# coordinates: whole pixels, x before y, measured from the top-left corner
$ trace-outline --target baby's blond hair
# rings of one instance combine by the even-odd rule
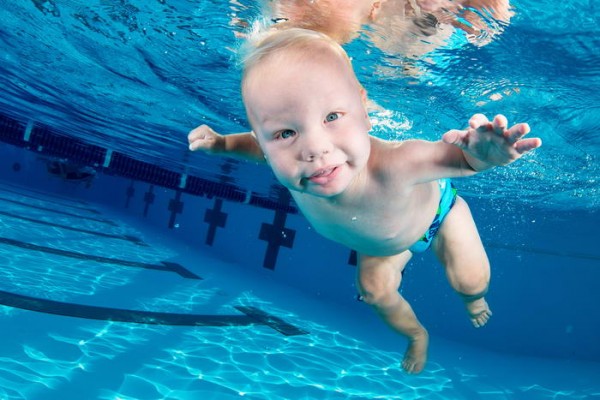
[[[275,55],[280,54],[284,51],[291,50],[300,57],[313,58],[321,56],[318,51],[329,51],[347,62],[351,66],[350,60],[344,49],[335,41],[328,36],[319,32],[314,31],[301,28],[288,28],[283,30],[273,29],[262,33],[258,33],[249,38],[247,48],[245,54],[242,59],[243,75],[242,82],[244,82],[248,74],[251,70],[262,62]]]

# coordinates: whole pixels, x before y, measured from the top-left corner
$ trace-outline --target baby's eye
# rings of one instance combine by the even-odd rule
[[[293,137],[297,133],[292,130],[283,130],[278,133],[278,137],[282,139],[287,139]]]
[[[339,117],[340,116],[339,113],[334,112],[329,114],[328,114],[325,119],[325,122],[331,122],[337,120]]]

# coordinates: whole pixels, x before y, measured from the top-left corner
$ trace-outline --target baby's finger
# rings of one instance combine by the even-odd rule
[[[529,139],[522,139],[515,143],[514,147],[516,151],[520,154],[523,154],[539,147],[543,144],[540,138],[531,138]]]
[[[506,130],[508,123],[507,118],[503,115],[499,114],[494,117],[493,122],[494,129],[497,134],[502,135],[503,135]]]
[[[188,142],[190,143],[198,139],[204,139],[209,131],[212,130],[206,125],[202,125],[193,129],[188,135]]]
[[[469,126],[474,129],[476,129],[489,126],[490,122],[484,114],[475,114],[470,118],[469,122]]]
[[[200,138],[201,134],[196,128],[189,133],[187,137],[188,141],[190,144],[196,140],[197,140]]]
[[[520,140],[524,136],[530,132],[530,126],[526,123],[521,123],[515,125],[506,131],[505,136],[510,143],[514,143]]]
[[[193,141],[190,142],[189,146],[190,150],[195,151],[195,150],[204,149],[210,149],[214,146],[215,142],[215,137],[210,135],[201,134],[200,137],[196,137]]]
[[[190,141],[189,146],[189,150],[194,151],[198,150],[203,147],[203,140],[193,140],[195,141]]]

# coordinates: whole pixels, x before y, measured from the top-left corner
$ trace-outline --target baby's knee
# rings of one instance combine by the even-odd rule
[[[397,291],[398,287],[382,280],[370,279],[360,279],[360,299],[366,303],[373,306],[384,306],[390,297],[390,295]]]
[[[478,296],[482,297],[487,291],[489,285],[490,279],[490,275],[485,271],[480,271],[464,275],[456,282],[455,289],[459,293],[464,296]]]
[[[373,305],[384,305],[391,301],[397,293],[401,283],[402,277],[401,273],[406,263],[410,258],[410,252],[405,252],[398,255],[389,257],[375,257],[361,256],[357,278],[357,283],[362,300],[368,304]]]
[[[388,306],[390,302],[387,300],[391,297],[387,293],[379,292],[368,292],[362,291],[359,297],[360,300],[369,305],[378,308],[382,308]]]

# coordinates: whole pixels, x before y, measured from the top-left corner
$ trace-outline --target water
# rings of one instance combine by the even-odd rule
[[[32,178],[27,188],[0,181],[2,369],[0,370],[0,399],[600,399],[600,335],[597,246],[600,129],[600,13],[594,1],[551,2],[515,1],[516,15],[503,34],[487,46],[477,48],[460,37],[417,62],[418,74],[402,74],[397,57],[382,53],[363,39],[346,45],[361,81],[380,108],[371,114],[376,135],[383,138],[437,138],[446,130],[463,126],[474,112],[505,113],[510,121],[528,121],[545,146],[510,167],[499,169],[460,182],[461,193],[468,197],[493,265],[493,325],[476,332],[460,324],[466,319],[430,256],[415,263],[406,278],[406,295],[432,333],[431,355],[425,373],[408,377],[396,367],[404,344],[382,327],[372,314],[348,301],[328,301],[318,281],[339,266],[337,261],[322,265],[303,254],[334,251],[315,242],[281,261],[275,275],[259,266],[263,242],[244,239],[238,251],[244,263],[232,263],[225,243],[248,237],[245,226],[261,224],[262,211],[236,213],[230,209],[229,225],[236,225],[212,247],[174,240],[175,228],[166,233],[115,211],[129,182],[116,183],[102,174],[90,190],[47,178],[38,171],[41,162],[34,157],[15,154],[1,142],[3,181],[22,179],[8,170],[16,159]],[[255,192],[272,192],[273,179],[257,165],[226,163],[186,151],[186,133],[201,122],[211,124],[218,132],[244,131],[247,126],[239,94],[239,69],[235,66],[243,26],[229,24],[232,18],[253,22],[261,13],[255,2],[141,0],[97,1],[0,0],[0,113],[23,121],[33,120],[70,136],[181,172],[222,181],[224,177]],[[247,318],[236,306],[254,307],[310,333],[308,335],[286,336],[266,324],[196,327],[172,325],[186,318],[175,315]],[[209,199],[188,200],[178,228],[180,238],[196,237]],[[331,281],[351,286],[352,271],[333,272]],[[183,277],[172,262],[204,280]],[[293,223],[299,237],[308,229],[295,219]],[[317,273],[313,282],[302,272],[312,266]],[[136,324],[149,317],[163,324]],[[296,280],[310,288],[290,287]]]
[[[244,28],[229,25],[232,17],[251,22],[261,13],[255,4],[219,1],[92,1],[83,6],[76,2],[3,1],[2,44],[0,84],[3,94],[0,104],[6,113],[57,127],[65,132],[175,168],[203,173],[215,173],[201,155],[188,158],[185,147],[187,131],[203,122],[224,133],[248,129],[238,91],[239,71],[236,66],[236,50],[242,42],[234,36]],[[468,118],[476,112],[508,114],[510,121],[528,121],[534,132],[543,139],[546,147],[511,169],[500,170],[469,180],[474,193],[519,198],[538,204],[542,198],[552,208],[597,208],[599,184],[598,153],[598,89],[599,12],[594,2],[580,0],[557,6],[551,2],[515,1],[516,15],[504,33],[484,48],[464,43],[439,49],[421,64],[425,73],[418,77],[407,76],[391,65],[389,58],[359,40],[348,46],[359,77],[373,99],[388,111],[372,117],[382,122],[374,133],[382,137],[420,137],[437,140],[445,130],[464,126]],[[498,178],[511,182],[501,192],[492,189]],[[384,129],[400,120],[399,130]]]

